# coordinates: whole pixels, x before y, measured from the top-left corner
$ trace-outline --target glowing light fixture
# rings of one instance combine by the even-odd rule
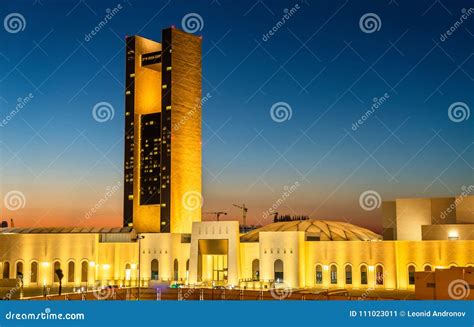
[[[326,272],[329,268],[329,266],[328,265],[324,265],[323,268]]]
[[[49,266],[49,262],[42,262],[42,266],[44,267],[48,267]]]
[[[448,232],[448,240],[459,240],[459,235],[457,230],[453,230]]]
[[[132,265],[131,263],[131,268],[134,269],[138,268],[137,267],[137,264],[133,263]]]
[[[94,267],[95,266],[95,262],[93,261],[92,260],[89,264],[90,267]]]
[[[104,264],[103,266],[103,270],[104,269],[106,270],[110,268],[110,265],[108,264]]]
[[[374,271],[374,266],[369,266],[368,269],[369,267],[369,271]]]

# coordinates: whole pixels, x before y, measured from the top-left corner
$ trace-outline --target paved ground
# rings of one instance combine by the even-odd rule
[[[350,290],[348,293],[349,298],[353,300],[358,300],[369,299],[373,300],[394,299],[400,300],[415,299],[414,292],[408,291],[372,290]],[[11,299],[20,299],[20,297],[42,297],[44,292],[43,288],[25,288],[22,293],[19,289],[2,287],[0,290],[0,299],[4,299],[7,293],[11,292]],[[298,290],[292,290],[293,297],[297,298],[298,296],[316,294],[326,294],[326,289],[300,289]],[[163,300],[167,299],[172,300],[177,300],[177,290],[168,288],[164,286],[161,287]],[[143,297],[148,297],[144,294],[149,294],[150,299],[156,298],[156,288],[151,288],[147,289],[143,287],[142,291]],[[182,291],[184,295],[194,293],[193,297],[200,298],[197,294],[200,289],[183,289]],[[49,289],[49,295],[57,295],[58,291],[57,287]],[[74,288],[69,287],[65,287],[63,290],[63,294],[72,293]],[[237,300],[238,298],[238,290],[233,291]],[[215,290],[216,297],[219,299],[218,290]],[[265,291],[265,298],[271,292]],[[245,293],[251,293],[252,291],[246,289]],[[210,289],[203,289],[208,293]],[[227,291],[227,296],[231,295],[229,291]]]

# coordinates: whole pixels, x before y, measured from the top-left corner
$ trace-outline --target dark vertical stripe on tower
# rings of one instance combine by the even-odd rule
[[[171,220],[171,214],[170,216],[171,206],[170,200],[171,188],[170,174],[171,170],[171,118],[171,94],[172,90],[171,83],[172,66],[171,59],[171,45],[172,29],[166,29],[162,31],[162,85],[167,87],[162,88],[162,118],[161,123],[162,139],[161,162],[161,214],[160,231],[163,233],[169,233],[171,228],[170,224]]]
[[[133,194],[134,172],[134,100],[135,48],[135,37],[126,37],[126,75],[125,79],[126,83],[125,94],[125,124],[124,157],[124,190],[123,225],[126,226],[133,222]]]

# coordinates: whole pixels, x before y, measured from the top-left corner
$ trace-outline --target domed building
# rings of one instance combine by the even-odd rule
[[[312,239],[322,241],[371,241],[382,240],[382,236],[375,233],[367,229],[348,223],[336,221],[318,220],[312,219],[310,220],[279,222],[273,223],[254,230],[247,233],[241,237],[241,242],[258,242],[260,232],[279,232],[298,231],[305,232],[311,240]]]

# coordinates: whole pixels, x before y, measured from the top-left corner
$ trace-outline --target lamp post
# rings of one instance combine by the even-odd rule
[[[141,235],[137,234],[138,245],[139,249],[138,264],[138,291],[137,300],[140,300],[140,293],[141,275],[141,240],[145,238],[143,235]]]

